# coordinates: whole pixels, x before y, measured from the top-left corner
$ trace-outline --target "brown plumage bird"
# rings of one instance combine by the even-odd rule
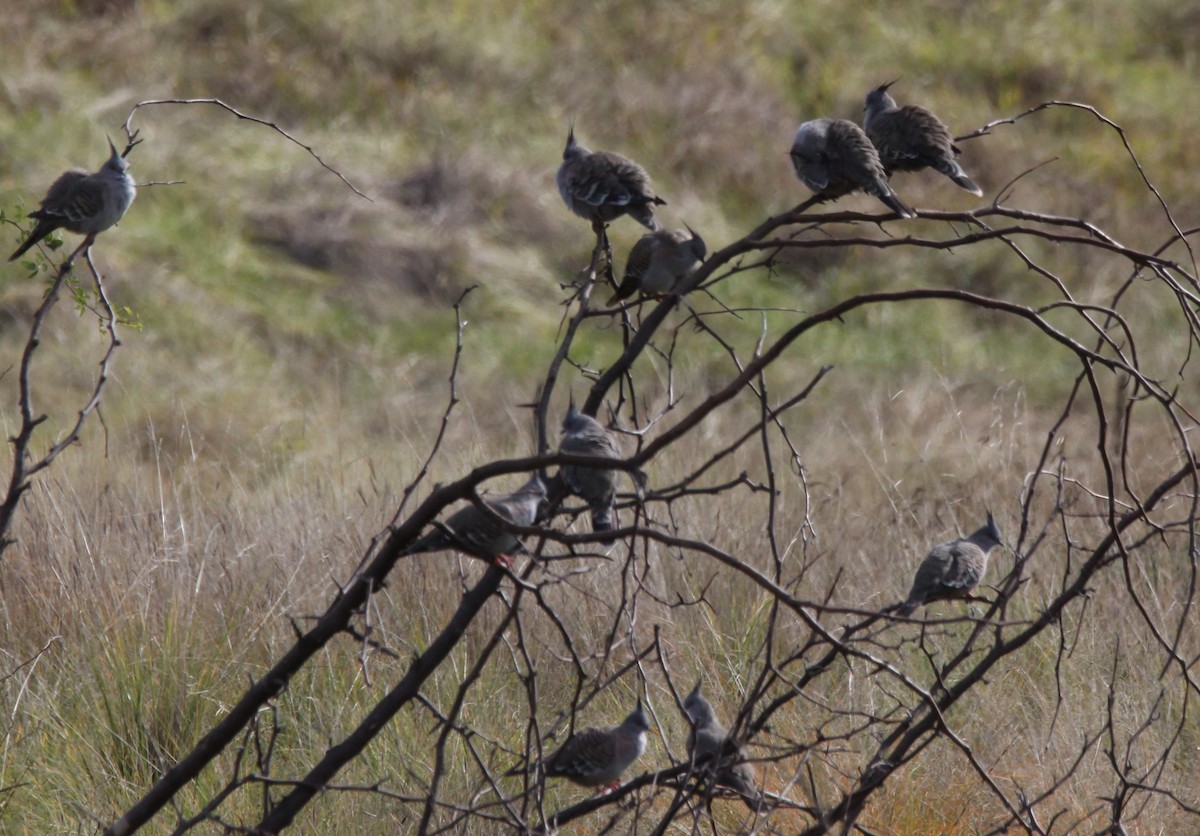
[[[878,152],[865,133],[855,123],[842,119],[821,118],[804,122],[796,132],[790,155],[796,176],[823,201],[832,200],[851,193],[861,191],[874,196],[903,218],[914,218],[917,214],[897,196],[889,184]]]
[[[642,236],[633,246],[628,256],[624,278],[614,295],[606,303],[611,305],[640,291],[646,294],[663,294],[668,293],[702,263],[707,253],[706,245],[703,239],[689,227],[685,230],[675,229],[660,229]]]
[[[640,701],[635,710],[619,725],[600,728],[590,727],[578,731],[544,762],[546,777],[563,777],[581,786],[592,788],[615,789],[619,786],[619,778],[645,751],[650,724]]]
[[[97,172],[90,174],[81,170],[69,170],[58,177],[49,189],[38,209],[28,215],[38,222],[26,239],[7,260],[14,261],[56,229],[64,229],[91,238],[115,225],[122,218],[136,196],[136,184],[128,172],[129,165],[109,140],[110,157]]]
[[[591,513],[593,531],[598,533],[611,531],[615,528],[614,505],[618,475],[616,470],[565,464],[560,473],[568,489],[587,503]],[[559,450],[563,453],[618,459],[622,458],[622,453],[613,433],[593,418],[578,411],[572,402],[562,424],[562,436]],[[615,540],[605,540],[602,545],[611,545]]]
[[[538,510],[546,498],[546,487],[540,476],[536,474],[514,493],[486,498],[482,501],[492,513],[487,512],[473,504],[469,504],[450,515],[444,522],[435,523],[434,529],[404,550],[405,555],[448,550],[457,550],[497,565],[510,565],[512,561],[510,553],[522,546],[519,537],[506,526],[503,521],[522,527],[532,526],[536,520]]]
[[[700,692],[700,682],[685,699],[684,708],[691,725],[686,742],[686,749],[690,758],[697,761],[705,757],[724,756],[714,760],[706,766],[715,777],[715,786],[731,789],[740,795],[751,810],[758,811],[762,801],[762,794],[758,788],[754,767],[746,761],[747,755],[744,747],[731,741],[728,729],[717,720],[712,706]]]
[[[572,124],[569,132],[561,163],[556,176],[557,184],[563,201],[573,213],[592,222],[594,228],[627,214],[651,230],[660,229],[660,223],[654,216],[654,205],[662,205],[667,202],[655,194],[646,171],[634,161],[618,153],[602,151],[593,151],[575,142]]]
[[[883,166],[889,174],[895,171],[915,171],[931,168],[946,176],[962,188],[978,196],[984,195],[982,189],[972,181],[955,159],[960,153],[947,126],[931,110],[915,105],[899,106],[887,91],[895,81],[880,85],[867,94],[865,102],[864,130],[878,151]]]
[[[969,597],[971,593],[980,583],[985,575],[991,550],[1000,543],[1000,533],[989,512],[986,524],[967,537],[958,539],[936,546],[924,559],[918,569],[906,601],[898,608],[898,615],[909,616],[920,606],[936,601]]]

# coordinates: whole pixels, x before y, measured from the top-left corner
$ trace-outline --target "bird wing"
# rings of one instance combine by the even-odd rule
[[[651,233],[641,237],[630,250],[627,260],[625,274],[627,281],[631,278],[635,281],[640,283],[652,261],[657,242],[656,233]]]
[[[69,212],[74,202],[76,193],[84,182],[91,176],[86,172],[78,169],[65,172],[56,179],[41,202],[41,208],[30,214],[30,217],[41,219],[73,219]]]
[[[634,245],[628,254],[624,276],[616,291],[610,298],[606,304],[611,305],[620,300],[630,297],[641,288],[643,280],[651,263],[655,246],[654,232],[643,236]]]
[[[875,195],[880,190],[887,193],[886,174],[880,161],[880,154],[865,133],[852,122],[838,119],[831,124],[825,149],[830,171],[839,174],[831,185],[840,189],[853,190],[861,189]]]
[[[744,746],[730,741],[728,730],[715,719],[709,724],[689,732],[687,747],[689,756],[693,756],[698,760],[703,757],[728,753],[725,757],[720,757],[717,765],[708,764],[707,768],[715,770],[715,782],[717,786],[730,788],[743,795],[753,798],[757,797],[756,776],[753,766],[745,761],[748,755]]]
[[[934,165],[937,161],[954,157],[952,138],[947,128],[936,115],[923,107],[908,105],[883,115],[883,122],[874,133],[873,139],[880,138],[877,144],[880,155],[888,166],[902,170],[906,167],[924,167]]]
[[[590,503],[610,503],[616,487],[617,477],[616,470],[568,465],[562,468],[563,479],[572,492]],[[582,430],[565,434],[560,443],[560,451],[565,453],[610,458],[621,458],[622,454],[611,433],[598,424],[590,424]]]
[[[546,767],[546,776],[557,777],[566,777],[581,783],[586,783],[594,776],[611,765],[616,757],[616,736],[614,728],[598,728],[590,727],[579,731],[564,743],[562,747],[551,756]]]
[[[936,546],[925,559],[917,571],[908,600],[926,603],[945,598],[963,597],[979,584],[986,566],[986,557],[980,548],[966,540],[959,540]]]
[[[560,449],[564,452],[582,455],[589,455],[610,458],[621,458],[622,454],[611,432],[602,426],[595,423],[580,431],[566,434],[560,444]]]
[[[724,726],[714,719],[710,723],[695,729],[689,734],[688,743],[689,754],[694,755],[697,759],[721,752],[725,745],[728,733]]]
[[[526,495],[514,494],[506,495],[483,501],[486,507],[505,520],[519,526],[532,525],[537,505]],[[499,523],[494,520],[493,521],[499,528]]]
[[[56,214],[64,219],[64,227],[75,232],[92,232],[96,230],[87,228],[88,224],[103,214],[105,203],[105,184],[99,177],[88,175],[81,178],[74,179],[69,190],[65,189],[60,201],[56,205]]]
[[[655,201],[656,196],[650,187],[648,176],[638,164],[620,154],[608,152],[596,152],[579,160],[579,165],[570,172],[567,187],[574,198],[593,206],[611,205],[624,206],[636,203],[641,204]]]
[[[813,191],[819,193],[828,187],[830,179],[828,163],[822,154],[812,154],[792,148],[791,157],[794,169],[802,181]]]
[[[515,535],[507,531],[499,520],[472,504],[459,509],[444,521],[435,524],[435,529],[408,548],[405,553],[412,554],[455,549],[486,560],[491,560],[517,546],[519,542]],[[498,515],[505,516],[505,512],[496,506],[497,500],[487,503]]]
[[[916,572],[908,599],[909,601],[925,603],[936,599],[942,587],[951,559],[949,548],[950,544],[943,544],[934,548],[924,559]]]
[[[986,566],[986,555],[979,547],[968,541],[958,541],[950,548],[950,560],[941,584],[947,589],[965,593],[977,586],[981,580]]]

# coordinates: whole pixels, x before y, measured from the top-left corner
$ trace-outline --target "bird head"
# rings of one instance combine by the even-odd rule
[[[984,533],[998,545],[1001,543],[1001,534],[993,518],[992,512],[988,511],[986,524],[984,528]]]
[[[707,248],[704,239],[693,229],[685,222],[684,226],[692,236],[690,246],[698,261],[703,261],[707,254]]]
[[[564,150],[563,155],[564,160],[574,157],[586,152],[588,150],[577,144],[574,135],[574,120],[572,120],[569,126],[568,136]]]
[[[799,157],[805,160],[815,160],[820,158],[821,153],[825,147],[832,119],[827,118],[820,118],[804,122],[798,128],[795,134],[792,148],[790,152],[794,158]]]
[[[122,173],[129,168],[128,162],[122,157],[120,153],[112,142],[110,138],[106,137],[110,148],[110,158],[104,163],[104,168]]]
[[[562,427],[564,431],[568,431],[572,427],[578,424],[580,414],[577,408],[572,394],[570,398],[567,412],[564,417],[562,423]]]
[[[899,77],[890,81],[882,84],[875,88],[867,94],[864,104],[864,110],[869,114],[876,113],[896,107],[896,102],[887,92],[890,87],[899,81]]]
[[[700,692],[701,683],[699,679],[695,686],[685,699],[684,704],[684,710],[692,724],[698,727],[703,726],[712,719],[712,707]]]
[[[635,709],[635,710],[628,715],[624,721],[625,724],[641,732],[648,732],[650,728],[648,717],[645,712],[640,698]]]
[[[561,427],[564,434],[569,433],[577,433],[585,430],[592,419],[577,409],[572,398],[569,404],[568,410],[563,419]]]

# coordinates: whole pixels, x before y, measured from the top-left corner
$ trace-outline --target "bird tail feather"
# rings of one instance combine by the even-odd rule
[[[638,288],[638,283],[636,279],[628,275],[627,273],[615,292],[609,299],[605,305],[611,306],[622,300],[632,296]]]
[[[616,527],[614,510],[611,505],[602,505],[591,508],[592,529],[596,533],[612,532]],[[602,545],[606,546],[610,546],[615,543],[615,539],[602,540]]]
[[[939,166],[938,170],[950,179],[957,185],[967,191],[972,193],[978,197],[982,197],[983,193],[982,189],[972,181],[963,169],[956,161],[950,160],[946,160],[943,165]]]
[[[648,228],[653,231],[659,231],[662,227],[661,222],[655,217],[652,202],[629,210],[629,215],[637,221]],[[666,202],[656,198],[655,203],[664,203]]]
[[[982,189],[964,174],[950,177],[957,185],[978,197],[982,197],[983,193]]]
[[[901,200],[889,187],[883,194],[878,195],[879,199],[900,216],[900,217],[909,219],[917,217],[916,213]]]
[[[19,258],[49,234],[55,228],[51,225],[47,225],[40,221],[29,235],[29,236],[8,259],[9,263]]]

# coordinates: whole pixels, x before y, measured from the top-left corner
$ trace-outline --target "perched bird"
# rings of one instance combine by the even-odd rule
[[[568,208],[575,214],[592,222],[594,228],[601,229],[605,223],[627,214],[651,230],[658,230],[661,225],[653,215],[655,205],[662,205],[667,202],[656,195],[652,188],[646,171],[634,161],[620,154],[602,151],[593,151],[576,143],[572,124],[563,154],[563,159],[556,176],[559,191]]]
[[[435,529],[406,548],[405,555],[448,550],[458,550],[497,565],[511,565],[512,559],[509,553],[521,546],[518,536],[507,528],[495,515],[517,526],[526,527],[534,525],[540,505],[546,500],[546,487],[539,475],[535,475],[514,493],[486,499],[482,501],[494,514],[489,514],[472,503],[451,514],[444,522],[435,523]]]
[[[645,750],[650,724],[639,700],[635,710],[627,716],[620,725],[600,728],[591,727],[578,731],[544,762],[546,777],[564,777],[580,786],[616,789],[621,775]]]
[[[895,193],[890,186],[878,153],[865,133],[855,123],[842,119],[821,118],[803,123],[796,132],[790,155],[796,176],[822,200],[831,200],[858,191],[863,191],[877,198],[903,218],[912,218],[917,216]]]
[[[994,547],[1000,544],[1000,533],[989,512],[986,524],[969,536],[938,545],[925,557],[917,571],[908,597],[898,610],[900,616],[910,616],[918,607],[939,600],[969,597],[971,592],[978,586],[986,572],[989,554]]]
[[[88,241],[120,221],[136,195],[136,184],[128,172],[129,166],[109,139],[111,156],[96,173],[89,174],[81,170],[69,170],[58,177],[49,189],[38,210],[28,216],[38,221],[27,238],[7,260],[14,261],[52,232],[61,228],[87,236]]]
[[[644,294],[663,294],[671,292],[677,284],[702,263],[707,253],[705,241],[688,226],[687,231],[678,229],[660,229],[643,235],[631,249],[627,261],[624,278],[616,292],[608,301],[608,306],[630,296],[640,289]]]
[[[593,532],[611,532],[615,527],[613,504],[615,500],[618,470],[566,465],[561,470],[563,481],[571,492],[587,502],[591,513]],[[578,411],[572,402],[562,423],[562,435],[559,451],[564,453],[620,459],[622,454],[614,435],[595,419]],[[607,540],[602,543],[607,546],[616,541]]]
[[[946,125],[933,113],[927,109],[916,105],[899,106],[887,91],[894,81],[879,85],[867,94],[865,102],[864,130],[878,151],[883,166],[889,174],[895,171],[915,171],[927,168],[932,168],[949,178],[962,188],[978,196],[984,193],[967,175],[956,160],[960,152],[953,142],[952,136]]]
[[[700,693],[700,682],[696,686],[685,699],[684,710],[691,724],[686,743],[687,754],[695,761],[724,753],[729,755],[707,765],[715,774],[715,786],[735,790],[752,810],[757,811],[762,800],[762,795],[756,784],[754,767],[745,760],[746,754],[745,748],[729,741],[729,732],[716,718],[711,705]]]

